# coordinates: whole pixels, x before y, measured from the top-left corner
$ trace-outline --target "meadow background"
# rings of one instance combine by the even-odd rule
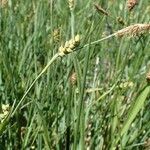
[[[81,38],[80,47],[76,51],[61,58],[56,59],[47,70],[35,84],[14,114],[10,113],[9,119],[6,122],[1,120],[0,133],[0,150],[18,150],[22,149],[27,150],[31,149],[42,150],[48,149],[57,150],[69,149],[80,150],[108,150],[112,149],[127,150],[135,150],[150,149],[150,97],[147,88],[146,74],[150,71],[150,41],[149,34],[144,34],[134,37],[115,37],[90,46],[90,43],[117,31],[132,24],[150,22],[150,0],[139,0],[139,3],[130,12],[125,0],[81,0],[76,0],[71,10],[67,0],[1,0],[0,7],[0,110],[3,114],[2,105],[9,104],[9,110],[14,110],[27,89],[48,62],[57,53],[60,46],[70,39],[79,34]],[[104,14],[96,9],[94,4],[101,6],[109,15]],[[89,46],[82,48],[85,44],[89,44]]]

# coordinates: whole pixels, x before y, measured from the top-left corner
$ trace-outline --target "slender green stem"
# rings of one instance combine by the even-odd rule
[[[72,102],[72,98],[73,100],[72,93],[72,89],[73,91],[72,87],[73,88],[70,82],[69,85],[69,90],[68,88],[69,92],[68,90],[69,94],[67,101],[67,111],[66,126],[67,126],[66,133],[66,150],[70,150],[70,135],[71,135],[70,131],[71,125],[70,126],[71,118],[71,114],[72,104],[71,106]]]
[[[94,41],[90,43],[84,45],[83,48],[89,46],[90,45],[94,45],[98,43],[113,37],[117,35],[116,34],[117,33],[112,34],[103,38],[100,39],[96,41]]]
[[[84,66],[83,78],[81,86],[81,90],[79,98],[78,113],[77,117],[78,115],[75,131],[75,137],[74,148],[72,149],[76,150],[77,148],[78,133],[79,132],[80,120],[81,119],[81,120],[84,119],[84,118],[80,118],[85,116],[81,114],[84,113],[83,110],[83,100],[85,87],[86,77],[88,65],[89,57],[90,53],[89,48],[87,53],[86,53],[84,65],[85,67]]]
[[[38,76],[36,77],[32,83],[24,94],[20,101],[15,108],[12,114],[12,117],[19,108],[21,104],[22,103],[29,92],[38,79],[42,76],[43,72],[44,74],[45,72],[49,67],[56,59],[57,57],[58,59],[59,55],[58,53],[53,56],[53,57],[48,63]]]
[[[73,39],[74,37],[74,32],[75,34],[74,27],[75,23],[74,14],[74,9],[73,9],[69,12],[71,12],[71,34]]]

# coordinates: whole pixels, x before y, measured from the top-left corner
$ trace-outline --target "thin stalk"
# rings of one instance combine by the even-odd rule
[[[80,91],[81,86],[80,82],[81,76],[81,71],[80,66],[78,62],[78,60],[76,56],[77,55],[73,55],[72,57],[75,70],[76,74],[77,72],[77,77],[78,87]],[[71,16],[70,20],[71,28],[71,33],[72,39],[74,39],[75,31],[75,21],[74,12],[74,8],[72,9],[70,9]]]
[[[71,33],[73,39],[74,37],[74,33],[75,33],[74,29],[75,23],[74,13],[74,9],[72,9],[71,11],[70,9],[71,15]]]
[[[88,47],[90,44],[90,46],[94,45],[98,43],[106,40],[116,36],[118,33],[116,32],[112,34],[98,40],[94,41],[90,43],[88,43],[84,45],[79,47],[77,50],[79,50],[83,48]]]
[[[12,117],[15,113],[19,108],[21,104],[22,103],[29,92],[38,79],[42,76],[49,67],[59,56],[59,55],[57,52],[53,57],[48,63],[38,76],[36,77],[32,83],[24,94],[17,106],[15,108],[13,112],[12,113]]]
[[[70,150],[70,134],[71,136],[70,129],[71,115],[71,110],[72,96],[72,92],[73,88],[72,90],[73,87],[70,82],[69,85],[69,95],[67,101],[67,116],[66,127],[67,125],[66,134],[66,150]]]
[[[78,112],[77,117],[78,115],[75,131],[75,138],[74,145],[73,149],[76,150],[77,148],[78,133],[80,124],[80,121],[84,119],[83,116],[84,118],[83,103],[84,101],[83,100],[85,87],[86,77],[88,65],[89,59],[90,51],[88,48],[88,50],[85,57],[84,67],[83,78],[81,86],[81,90],[79,98]],[[84,145],[81,146],[83,150],[84,146]],[[84,136],[82,133],[82,137]],[[80,143],[83,144],[84,144],[84,143]],[[82,141],[83,142],[83,138]]]
[[[77,55],[73,55],[72,57],[74,65],[75,70],[77,74],[77,79],[79,92],[82,88],[81,85],[82,76],[81,78],[81,71],[80,66],[78,62],[78,60],[76,56]],[[71,34],[72,38],[74,38],[75,32],[75,21],[74,12],[74,8],[72,9],[70,9],[71,16],[70,20],[71,26]],[[74,135],[75,139],[76,141],[76,130]],[[78,114],[77,118],[79,116]],[[81,145],[83,145],[82,142]],[[68,109],[70,109],[69,107]]]
[[[114,33],[110,35],[100,39],[96,41],[91,42],[91,43],[86,44],[81,48],[84,48],[90,45],[94,45],[100,42],[108,39],[117,35],[117,33]]]
[[[77,55],[72,55],[71,57],[73,60],[74,67],[75,69],[76,74],[77,72],[77,78],[78,88],[80,91],[81,87],[81,82],[80,84],[81,78],[81,70],[79,65],[78,60],[76,56]],[[70,25],[71,31],[71,36],[74,40],[75,31],[74,26],[75,28],[75,21],[74,12],[74,8],[72,9],[70,9],[70,15],[71,13],[70,21],[71,27]],[[68,102],[68,112],[69,112],[70,107],[69,109],[69,103],[71,102]],[[70,115],[68,114],[67,117],[69,120]],[[70,127],[67,127],[69,133],[70,130],[68,128]],[[71,101],[71,100],[73,97],[69,100]],[[67,150],[67,146],[66,144],[66,148]],[[69,138],[68,140],[70,140]],[[75,134],[74,135],[75,137]]]
[[[43,137],[45,144],[46,149],[49,150],[50,148],[50,138],[48,134],[49,132],[48,133],[48,129],[44,116],[43,118],[42,110],[40,110],[38,103],[35,103],[36,107],[37,106],[39,116],[38,114],[38,122],[42,125],[43,133]]]

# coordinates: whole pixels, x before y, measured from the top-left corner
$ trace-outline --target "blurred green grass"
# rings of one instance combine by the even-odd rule
[[[5,130],[0,138],[0,149],[89,149],[112,149],[115,147],[119,149],[146,149],[150,135],[149,123],[150,119],[149,111],[150,99],[148,94],[144,95],[148,98],[143,99],[145,103],[144,107],[140,108],[140,111],[126,132],[120,136],[121,129],[131,114],[129,114],[129,109],[134,106],[134,102],[141,93],[146,84],[146,74],[150,68],[150,50],[149,52],[150,40],[149,35],[145,34],[138,37],[132,38],[127,37],[123,38],[113,38],[98,44],[84,48],[65,57],[57,59],[43,76],[38,81],[27,96],[22,106],[11,119]],[[67,1],[58,0],[56,1],[51,0],[13,1],[9,0],[5,7],[0,7],[0,92],[1,104],[8,104],[12,107],[14,100],[17,104],[26,90],[51,58],[57,53],[59,46],[67,40],[71,39],[72,35],[79,33],[82,37],[81,46],[101,38],[127,26],[136,23],[149,23],[150,17],[148,14],[150,13],[149,0],[142,1],[130,12],[127,10],[125,1],[95,1],[110,13],[110,17],[98,13],[94,7],[92,0],[87,0],[81,1],[77,0],[74,11],[70,12]],[[71,76],[75,71],[78,84],[72,85],[70,81]],[[117,20],[118,16],[124,21],[125,25],[120,24]],[[134,86],[120,86],[125,83],[129,83],[132,82]],[[115,141],[119,136],[119,143]],[[96,87],[100,89],[95,91]]]

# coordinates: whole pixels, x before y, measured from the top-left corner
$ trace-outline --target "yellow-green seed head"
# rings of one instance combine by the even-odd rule
[[[78,46],[80,42],[80,38],[79,35],[76,35],[75,38],[71,39],[68,41],[66,41],[64,47],[62,46],[59,47],[59,54],[60,56],[64,56],[66,54],[73,52],[74,49]]]
[[[71,53],[73,51],[70,47],[65,50],[69,53]]]
[[[70,49],[74,49],[75,47],[75,46],[72,42],[69,46]]]
[[[59,47],[59,52],[60,56],[61,56],[65,55],[64,50],[65,52],[65,48],[62,46]]]
[[[69,46],[69,41],[66,41],[65,44],[65,46],[63,47],[68,48]]]
[[[70,10],[72,10],[74,7],[74,0],[68,0],[68,2]]]
[[[80,41],[80,36],[77,34],[75,37],[75,42],[79,43]]]

